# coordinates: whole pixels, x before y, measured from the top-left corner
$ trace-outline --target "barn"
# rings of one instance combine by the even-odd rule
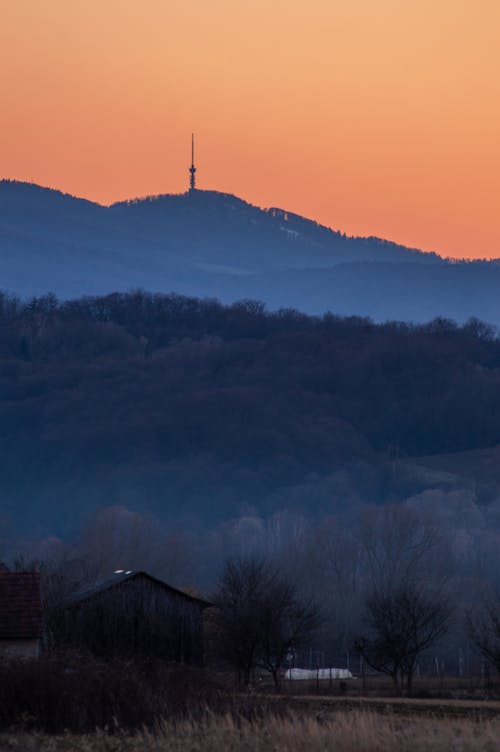
[[[119,570],[110,577],[74,594],[66,604],[59,618],[54,641],[61,646],[87,650],[101,657],[121,657],[158,658],[172,662],[190,665],[203,665],[202,613],[211,603],[175,588],[145,572]]]
[[[40,574],[36,572],[12,572],[4,565],[0,563],[0,658],[38,658],[40,653],[42,638],[42,611],[40,585]]]

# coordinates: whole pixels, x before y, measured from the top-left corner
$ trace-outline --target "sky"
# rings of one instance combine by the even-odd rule
[[[349,234],[375,235],[454,257],[500,257],[500,0],[210,0],[0,0],[0,177],[31,181],[104,203],[135,196],[182,192],[187,189],[191,131],[195,131],[198,187],[233,193],[259,206],[276,206],[305,215]]]

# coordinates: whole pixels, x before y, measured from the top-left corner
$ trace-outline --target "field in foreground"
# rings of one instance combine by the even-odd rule
[[[22,751],[55,752],[219,752],[324,752],[331,750],[337,752],[422,752],[452,750],[456,752],[493,752],[499,749],[500,731],[500,720],[478,721],[464,719],[454,720],[443,718],[402,717],[392,713],[378,714],[367,711],[337,712],[312,718],[291,716],[284,718],[269,716],[257,721],[238,720],[231,716],[209,716],[202,722],[160,723],[155,731],[129,734],[97,732],[93,734],[52,736],[36,734],[6,734],[0,736],[0,752]]]

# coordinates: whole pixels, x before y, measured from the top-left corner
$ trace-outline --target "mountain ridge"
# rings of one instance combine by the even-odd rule
[[[311,219],[278,207],[261,208],[233,194],[224,192],[198,189],[177,194],[161,194],[138,197],[112,203],[108,205],[75,196],[53,188],[49,188],[33,183],[11,180],[1,180],[0,185],[0,211],[5,200],[5,190],[6,186],[15,194],[23,192],[48,199],[58,204],[65,203],[68,207],[70,202],[105,216],[104,212],[112,216],[123,216],[124,211],[129,211],[158,209],[163,212],[167,209],[174,209],[177,213],[180,209],[199,210],[201,206],[210,210],[224,208],[232,210],[238,209],[251,213],[250,219],[268,219],[270,226],[277,226],[279,230],[296,237],[297,230],[292,227],[284,227],[281,223],[300,227],[309,232],[314,232],[329,239],[333,238],[348,242],[353,241],[363,243],[375,242],[379,247],[410,254],[413,259],[437,262],[445,260],[436,253],[413,248],[385,239],[374,236],[362,236],[348,235]]]
[[[197,190],[184,193],[134,198],[107,206],[35,184],[0,180],[0,288],[25,298],[52,292],[63,299],[83,295],[100,295],[137,288],[201,297],[215,297],[228,304],[243,298],[259,299],[272,308],[293,307],[306,313],[321,314],[328,310],[343,315],[364,315],[380,320],[426,321],[440,315],[462,321],[474,316],[500,325],[500,306],[496,292],[500,286],[500,267],[497,261],[457,263],[431,252],[421,251],[378,238],[349,236],[279,207],[262,209],[230,193]]]

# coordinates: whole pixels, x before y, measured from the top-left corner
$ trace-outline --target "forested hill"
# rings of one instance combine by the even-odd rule
[[[53,292],[64,298],[90,294],[105,294],[137,288],[202,297],[215,296],[228,304],[244,298],[263,300],[272,309],[290,306],[314,315],[330,311],[340,315],[364,315],[379,321],[393,319],[424,322],[441,315],[463,322],[472,315],[500,325],[500,267],[496,262],[450,263],[432,253],[425,253],[376,238],[353,238],[281,209],[261,209],[229,194],[210,191],[198,191],[125,202],[106,207],[38,186],[19,182],[0,181],[0,288],[23,297]]]
[[[375,238],[348,237],[312,221],[276,208],[265,210],[252,205],[231,194],[199,190],[177,195],[164,195],[122,202],[107,207],[36,185],[18,182],[0,181],[0,238],[4,249],[34,250],[38,245],[45,253],[51,250],[68,264],[82,262],[82,253],[111,265],[107,271],[112,271],[114,263],[134,271],[134,263],[140,259],[146,271],[176,272],[177,265],[194,271],[248,274],[270,270],[332,267],[338,263],[366,261],[433,263],[440,261],[440,257]]]
[[[292,310],[268,313],[258,303],[240,303],[226,307],[215,301],[137,293],[59,302],[51,296],[24,303],[5,295],[0,298],[0,476],[1,523],[62,532],[102,505],[121,504],[168,519],[183,517],[201,525],[233,517],[251,507],[264,514],[291,508],[310,515],[334,513],[360,501],[381,503],[404,498],[430,488],[454,488],[466,481],[450,470],[450,455],[500,443],[500,342],[493,329],[474,320],[461,327],[442,319],[421,326],[392,323],[379,326],[360,318],[309,317]],[[484,479],[475,487],[481,504],[498,492],[498,478]],[[417,457],[448,455],[446,472],[438,464]]]

